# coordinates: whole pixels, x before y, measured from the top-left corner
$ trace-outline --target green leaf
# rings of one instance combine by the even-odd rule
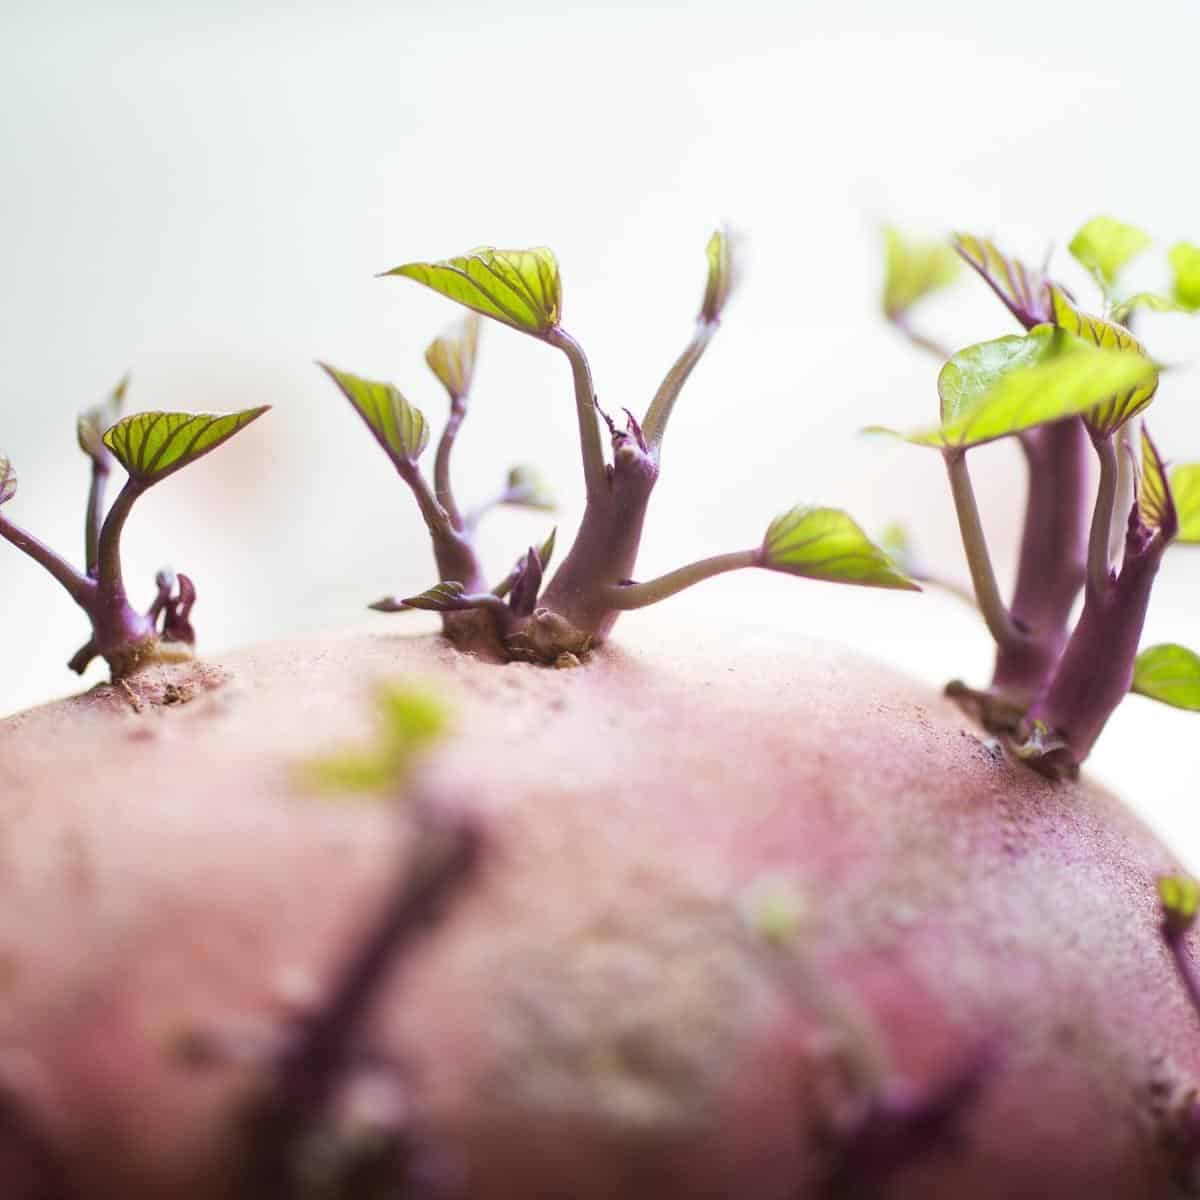
[[[717,229],[711,236],[706,247],[708,266],[706,286],[699,320],[713,324],[719,320],[730,295],[740,281],[740,263],[739,259],[740,239],[725,229]]]
[[[384,273],[411,278],[477,312],[529,333],[543,335],[558,324],[561,313],[561,285],[557,261],[552,251],[545,247],[522,250],[499,250],[492,247],[480,247],[461,256],[437,262],[415,262],[402,265]]]
[[[1191,310],[1175,300],[1156,293],[1141,292],[1115,304],[1111,313],[1112,319],[1119,324],[1125,324],[1132,313],[1139,309],[1145,309],[1156,312],[1186,312]]]
[[[411,609],[440,612],[455,610],[461,606],[457,603],[465,593],[464,585],[457,581],[445,581],[437,584],[418,595],[401,601],[402,606]]]
[[[904,313],[920,300],[954,282],[960,274],[959,264],[953,250],[941,241],[927,241],[907,238],[892,226],[883,230],[885,241],[885,271],[882,304],[885,315],[894,318]]]
[[[104,434],[103,441],[134,480],[147,488],[218,447],[268,410],[270,406],[261,406],[225,415],[151,411],[132,415],[118,422]]]
[[[1141,431],[1141,465],[1140,478],[1137,489],[1137,504],[1139,520],[1148,530],[1157,531],[1178,525],[1173,496],[1167,480],[1163,462],[1144,424]]]
[[[1168,260],[1174,274],[1173,291],[1173,298],[1186,311],[1195,311],[1200,308],[1200,247],[1184,242],[1180,242],[1171,247],[1168,253]]]
[[[443,385],[453,402],[461,402],[469,392],[473,377],[481,323],[477,314],[472,313],[452,329],[434,340],[426,349],[425,358],[427,364]]]
[[[1087,270],[1098,278],[1106,292],[1113,287],[1122,268],[1151,244],[1152,239],[1142,230],[1106,216],[1096,216],[1078,230],[1068,245],[1069,252]]]
[[[429,427],[422,412],[410,404],[397,388],[388,383],[369,380],[337,369],[325,363],[318,363],[350,401],[394,463],[411,463],[417,460],[428,444],[430,436]]]
[[[9,501],[16,494],[17,486],[17,478],[16,473],[9,459],[0,456],[0,505]]]
[[[1200,464],[1191,464],[1178,467],[1170,474],[1170,483],[1175,502],[1179,524],[1179,530],[1176,540],[1183,544],[1200,544]]]
[[[1193,924],[1200,909],[1200,886],[1194,878],[1181,874],[1159,876],[1156,882],[1158,894],[1169,926],[1175,934],[1183,933]]]
[[[1041,272],[1028,267],[1018,260],[1005,255],[989,240],[960,232],[953,236],[954,249],[988,284],[1010,311],[1027,330],[1051,320],[1053,310],[1050,302],[1048,282]]]
[[[313,762],[310,766],[311,777],[319,786],[338,791],[376,792],[392,788],[404,780],[417,757],[443,736],[448,723],[447,710],[437,698],[417,688],[394,686],[382,688],[378,699],[380,731],[374,746],[364,750],[351,751]]]
[[[103,439],[104,433],[120,420],[124,407],[124,401],[130,379],[127,373],[104,401],[81,412],[77,419],[77,439],[81,450],[92,459],[97,466],[103,467],[111,464],[112,456]]]
[[[778,516],[769,526],[762,547],[762,565],[771,569],[810,578],[868,586],[920,591],[919,586],[903,574],[884,552],[874,545],[857,524],[844,511],[820,506],[798,506]]]
[[[1192,711],[1200,711],[1200,656],[1179,644],[1160,644],[1142,651],[1135,661],[1131,692],[1151,698],[1171,706]]]
[[[938,378],[943,424],[937,429],[898,435],[915,444],[936,447],[968,448],[1089,410],[1114,393],[1127,393],[1155,375],[1154,364],[1141,356],[1111,349],[1099,349],[1072,335],[1043,324],[1024,336],[1013,335],[965,348],[946,362]]]
[[[543,571],[547,570],[554,553],[556,541],[557,527],[554,527],[548,536],[538,549],[538,555]]]
[[[508,473],[503,503],[546,511],[553,511],[557,506],[557,502],[545,480],[535,468],[524,465],[512,467]]]
[[[1060,288],[1051,286],[1055,325],[1104,350],[1126,354],[1150,364],[1143,346],[1123,327],[1078,311]],[[1158,383],[1157,369],[1151,369],[1141,381],[1114,387],[1111,393],[1094,407],[1082,413],[1085,423],[1096,436],[1110,436],[1124,423],[1144,410],[1153,399]]]

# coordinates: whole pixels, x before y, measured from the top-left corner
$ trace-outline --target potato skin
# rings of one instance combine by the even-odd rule
[[[940,695],[837,647],[764,638],[731,648],[651,624],[571,671],[478,662],[434,637],[360,634],[262,646],[211,663],[153,669],[127,689],[105,687],[0,722],[0,1090],[22,1121],[0,1119],[5,1197],[250,1200],[234,1174],[247,1100],[265,1086],[271,1040],[304,1005],[317,1003],[404,862],[411,795],[389,805],[313,795],[299,763],[369,738],[371,681],[405,679],[436,689],[454,710],[454,731],[421,770],[422,794],[480,814],[490,841],[483,869],[428,938],[392,972],[360,1037],[364,1048],[403,1060],[397,1079],[444,1194],[469,1200],[658,1200],[819,1200],[854,1153],[838,1139],[850,1116],[884,1088],[934,1088],[975,1054],[992,1056],[977,1101],[961,1114],[956,1142],[869,1181],[862,1194],[906,1200],[1135,1200],[1189,1196],[1177,1116],[1200,1075],[1200,1031],[1158,938],[1154,876],[1178,864],[1118,800],[1088,781],[1052,784],[996,755]],[[239,1062],[190,1065],[181,1048],[201,1036],[245,1050]],[[20,1130],[24,1122],[54,1148],[46,1167]],[[362,1080],[348,1079],[337,1112],[352,1110]],[[330,1119],[332,1145],[354,1125]]]

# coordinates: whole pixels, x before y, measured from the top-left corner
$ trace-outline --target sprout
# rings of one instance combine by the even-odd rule
[[[81,674],[97,655],[107,660],[114,680],[125,677],[146,661],[165,655],[190,654],[196,638],[189,618],[197,593],[190,577],[165,571],[157,576],[155,600],[145,613],[134,610],[127,597],[122,571],[120,545],[123,528],[135,501],[149,488],[210,452],[267,411],[267,405],[226,415],[147,411],[119,419],[128,383],[125,378],[105,402],[81,413],[76,428],[80,447],[91,461],[92,476],[85,522],[85,571],[80,572],[0,512],[0,535],[34,559],[53,575],[89,617],[93,635],[68,662],[71,669]],[[115,462],[127,471],[127,482],[107,510],[103,502],[108,476]],[[9,461],[0,457],[0,505],[16,495],[16,475]]]
[[[969,346],[948,357],[938,377],[940,425],[897,436],[939,451],[944,459],[978,608],[997,648],[992,684],[980,692],[955,681],[947,691],[1029,765],[1051,776],[1075,773],[1112,712],[1130,690],[1182,708],[1200,708],[1200,659],[1182,646],[1161,646],[1137,653],[1151,589],[1164,550],[1173,543],[1200,542],[1200,468],[1185,465],[1169,472],[1144,426],[1139,456],[1132,453],[1140,417],[1156,397],[1161,369],[1121,320],[1137,309],[1181,308],[1191,262],[1179,246],[1170,253],[1177,280],[1174,299],[1146,293],[1120,300],[1115,294],[1125,264],[1151,244],[1147,234],[1109,218],[1099,216],[1082,227],[1070,242],[1070,252],[1097,280],[1108,315],[1092,316],[1059,284],[999,250],[989,239],[956,234],[953,248],[987,283],[1025,331]],[[967,465],[970,449],[1004,437],[1017,439],[1030,472],[1016,588],[1007,603],[995,574]],[[1099,482],[1091,495],[1086,464],[1089,445],[1099,461]],[[1073,608],[1082,589],[1085,603],[1076,620]]]
[[[887,588],[920,589],[843,512],[816,506],[793,508],[775,521],[760,545],[695,562],[653,580],[635,582],[634,573],[644,518],[660,471],[663,439],[679,393],[718,329],[740,277],[740,242],[726,230],[717,230],[706,244],[707,278],[692,337],[671,366],[640,421],[627,409],[622,423],[598,408],[588,358],[562,324],[562,286],[556,257],[548,249],[514,250],[481,249],[442,261],[408,263],[386,273],[412,279],[470,309],[545,342],[563,353],[571,370],[587,502],[577,538],[553,576],[547,576],[554,538],[527,550],[498,585],[487,587],[474,543],[476,528],[485,513],[501,503],[540,511],[553,507],[553,497],[532,467],[513,467],[500,491],[472,511],[461,510],[450,477],[450,450],[464,415],[475,368],[478,332],[472,321],[431,344],[425,358],[451,398],[450,417],[437,449],[432,487],[417,462],[425,443],[425,419],[394,387],[325,368],[370,427],[416,499],[432,540],[439,578],[430,587],[405,599],[386,597],[370,606],[378,611],[426,610],[441,613],[445,634],[464,647],[496,657],[554,664],[603,643],[620,613],[652,604],[715,574],[754,566],[820,580]]]

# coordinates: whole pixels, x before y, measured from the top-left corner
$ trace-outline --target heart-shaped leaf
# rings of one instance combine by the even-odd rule
[[[888,227],[883,230],[885,242],[885,270],[882,305],[885,314],[890,320],[901,315],[922,299],[954,282],[960,273],[959,262],[953,250],[942,241],[929,241],[907,238],[895,228]]]
[[[1153,531],[1166,530],[1166,536],[1171,537],[1178,524],[1174,500],[1166,475],[1164,464],[1146,428],[1142,427],[1141,434],[1141,468],[1137,491],[1137,504],[1139,521],[1147,529]]]
[[[77,419],[77,439],[81,450],[90,457],[97,466],[104,467],[111,463],[112,455],[103,440],[104,433],[120,420],[124,407],[124,401],[130,378],[128,374],[123,377],[105,400],[81,412]]]
[[[459,324],[433,341],[426,350],[425,357],[427,364],[443,385],[453,402],[461,402],[469,392],[473,377],[481,322],[477,314],[471,313]]]
[[[561,285],[557,261],[552,251],[545,247],[522,250],[501,250],[491,247],[480,247],[464,255],[437,262],[418,262],[401,265],[385,273],[411,278],[475,311],[532,334],[543,335],[559,323],[561,312]]]
[[[103,441],[133,479],[145,487],[155,484],[219,446],[268,410],[269,405],[228,414],[198,414],[154,411],[134,414],[121,420],[104,434]]]
[[[740,281],[740,263],[739,259],[740,239],[726,230],[720,228],[712,234],[706,246],[708,266],[705,292],[699,319],[705,322],[714,323],[720,319],[729,297]]]
[[[795,507],[777,517],[769,526],[761,548],[762,565],[771,569],[810,578],[868,586],[920,591],[919,586],[904,575],[886,554],[870,540],[858,525],[843,510],[809,505]]]
[[[1147,648],[1138,655],[1135,664],[1131,691],[1174,707],[1192,711],[1200,711],[1200,656],[1183,646],[1176,644],[1162,644]]]
[[[1134,389],[1156,374],[1153,363],[1139,355],[1099,348],[1046,324],[1023,336],[1013,335],[965,348],[945,363],[938,380],[943,423],[938,429],[898,435],[915,444],[965,449],[1093,409],[1099,400]],[[874,427],[872,431],[895,432]]]
[[[400,604],[405,608],[439,612],[451,611],[462,607],[459,603],[465,592],[464,584],[457,581],[445,581],[437,584],[418,595],[404,599]]]
[[[1149,362],[1143,346],[1123,327],[1078,311],[1059,287],[1051,286],[1055,325],[1103,350],[1120,352]],[[1124,423],[1144,410],[1153,399],[1158,383],[1157,370],[1151,370],[1141,381],[1131,386],[1118,387],[1092,409],[1082,414],[1085,422],[1095,435],[1105,437],[1110,436]]]
[[[1179,529],[1176,540],[1184,544],[1200,544],[1200,464],[1189,464],[1178,467],[1171,472],[1170,479],[1171,489],[1175,502],[1179,524]]]
[[[15,470],[12,466],[10,460],[4,457],[0,457],[0,506],[13,498],[17,489],[17,478]]]
[[[1173,297],[1178,304],[1187,311],[1195,311],[1200,308],[1200,247],[1186,242],[1180,242],[1171,247],[1168,253],[1168,260],[1173,272]]]
[[[408,402],[398,389],[388,383],[369,380],[335,368],[325,363],[319,363],[351,403],[394,463],[411,463],[417,460],[428,444],[430,436],[429,428],[423,413]]]
[[[1005,256],[991,241],[964,233],[956,233],[953,239],[954,249],[988,284],[1021,324],[1028,330],[1052,319],[1053,311],[1047,281],[1042,272],[1028,267],[1016,259]]]
[[[1144,231],[1107,216],[1097,216],[1086,223],[1076,232],[1068,245],[1068,250],[1084,268],[1096,276],[1106,291],[1114,286],[1118,275],[1125,265],[1149,246],[1152,240]]]

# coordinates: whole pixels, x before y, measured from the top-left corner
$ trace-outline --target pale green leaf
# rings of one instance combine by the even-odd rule
[[[1167,481],[1164,464],[1144,424],[1141,431],[1141,468],[1137,491],[1137,502],[1139,521],[1149,530],[1157,531],[1176,524],[1174,500]]]
[[[1100,349],[1068,333],[1043,325],[1022,336],[1014,335],[964,348],[944,365],[938,381],[944,423],[940,428],[904,435],[912,443],[936,447],[967,448],[1087,411],[1116,393],[1127,394],[1155,376],[1154,364],[1142,356],[1111,349]]]
[[[907,238],[895,228],[888,227],[883,230],[885,242],[885,271],[882,304],[885,315],[894,318],[904,313],[923,298],[951,284],[959,275],[959,264],[953,250],[943,242]]]
[[[475,311],[532,334],[543,335],[558,324],[561,313],[561,285],[557,261],[552,251],[545,247],[522,250],[501,250],[491,247],[480,247],[464,255],[437,262],[418,262],[401,265],[385,273],[411,278]]]
[[[131,415],[121,420],[104,434],[103,441],[133,479],[145,487],[154,484],[218,447],[268,410],[270,406],[262,406],[225,415],[151,411]]]
[[[16,473],[9,459],[0,456],[0,506],[13,498],[17,489],[17,478]]]
[[[1142,651],[1136,658],[1131,691],[1175,707],[1192,711],[1200,711],[1200,656],[1179,644],[1160,644]]]
[[[111,462],[111,453],[104,443],[103,434],[120,419],[124,408],[124,401],[130,378],[128,374],[123,377],[105,400],[81,412],[77,419],[77,438],[80,449],[99,466],[103,467]]]
[[[337,369],[325,363],[319,363],[355,408],[393,462],[415,462],[429,443],[430,433],[424,414],[409,403],[399,390],[389,383],[369,380]]]
[[[1179,525],[1177,541],[1184,544],[1200,544],[1200,464],[1189,464],[1178,467],[1170,473],[1171,488],[1175,501]]]
[[[557,501],[543,477],[535,468],[525,465],[518,465],[510,469],[507,479],[503,502],[510,505],[550,511],[557,507]]]
[[[723,229],[717,229],[711,236],[705,249],[708,265],[706,285],[700,317],[703,322],[714,323],[720,319],[729,297],[740,281],[740,238]]]
[[[401,603],[404,608],[441,612],[451,611],[460,607],[458,602],[464,596],[465,590],[464,585],[457,581],[444,581],[437,584],[418,595],[404,599]]]
[[[1186,242],[1180,242],[1171,247],[1168,253],[1168,260],[1174,274],[1173,289],[1173,297],[1185,311],[1195,311],[1200,309],[1200,247]]]
[[[1171,298],[1155,293],[1141,292],[1127,298],[1114,305],[1111,314],[1113,320],[1119,324],[1125,324],[1134,312],[1141,309],[1162,313],[1181,312],[1190,311],[1186,306]]]
[[[1158,894],[1168,923],[1173,931],[1177,933],[1183,932],[1193,924],[1200,909],[1200,883],[1188,876],[1181,874],[1159,876],[1156,882]]]
[[[776,518],[769,526],[762,547],[762,565],[771,569],[815,579],[869,586],[920,591],[918,585],[904,575],[885,553],[870,540],[856,523],[844,511],[820,506],[797,506]]]
[[[1098,277],[1105,290],[1111,289],[1123,267],[1151,244],[1151,237],[1141,230],[1107,216],[1098,216],[1090,220],[1077,231],[1068,245],[1069,251],[1084,268]]]
[[[441,738],[448,724],[448,716],[444,706],[435,696],[416,688],[391,685],[382,689],[378,698],[380,729],[375,745],[365,749],[348,751],[311,763],[309,769],[310,777],[319,786],[340,792],[377,792],[393,789],[408,775],[416,757]]]
[[[444,386],[452,401],[461,402],[469,392],[474,372],[481,323],[477,314],[472,313],[452,329],[435,339],[426,349],[425,358],[427,364]]]
[[[1028,267],[1017,259],[1005,255],[989,240],[961,232],[954,235],[953,244],[956,251],[988,284],[1010,311],[1027,330],[1051,320],[1053,310],[1050,302],[1048,282],[1041,272]]]
[[[1112,393],[1081,415],[1091,431],[1098,436],[1110,436],[1124,423],[1144,410],[1153,399],[1158,383],[1158,373],[1152,366],[1141,343],[1123,327],[1078,311],[1060,288],[1051,286],[1055,324],[1100,349],[1125,354],[1132,359],[1140,359],[1152,369],[1140,380],[1113,388]]]

